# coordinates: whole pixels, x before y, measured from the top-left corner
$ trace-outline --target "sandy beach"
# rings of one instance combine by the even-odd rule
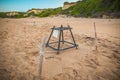
[[[59,17],[49,17],[45,18],[29,18],[11,19],[6,18],[0,19],[0,80],[37,80],[39,59],[39,54],[40,50],[38,46],[41,44],[41,40],[43,36],[46,36],[46,42],[51,32],[51,28],[54,26],[58,27],[61,25],[65,26],[70,25],[71,28],[72,26],[72,31],[75,38],[76,43],[79,45],[77,50],[74,48],[62,51],[61,51],[59,55],[56,54],[56,52],[48,47],[47,48],[45,47],[44,59],[43,60],[42,72],[41,77],[42,75],[42,80],[119,80],[120,78],[120,19],[106,19],[84,18],[77,18],[71,17],[67,18]],[[69,32],[66,31],[64,34],[65,39],[69,41],[72,41],[71,37]],[[96,44],[95,40],[94,27],[94,21],[95,23],[97,35],[97,50],[95,50],[95,46]],[[52,39],[55,39],[54,38],[52,35]],[[56,41],[58,39],[56,38],[55,38]],[[58,45],[53,45],[56,46]]]

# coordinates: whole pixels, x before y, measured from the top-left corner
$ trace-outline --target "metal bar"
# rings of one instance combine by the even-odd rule
[[[51,44],[58,43],[58,41],[54,42],[48,43]]]
[[[76,47],[75,45],[73,46],[62,49],[58,49],[61,50],[65,50]],[[49,47],[54,50],[58,51],[59,50],[53,47],[48,45],[48,47]]]
[[[50,35],[48,40],[46,44],[46,48],[48,46],[49,42],[50,39],[53,33],[53,31],[55,27],[56,26],[54,26]]]
[[[61,42],[65,42],[71,44],[75,45],[73,43],[66,41],[60,41]],[[58,43],[59,41],[57,41],[55,42],[48,43],[51,44]]]
[[[70,31],[73,41],[76,47],[77,50],[77,46],[76,43],[74,39],[73,33],[72,33],[71,29],[68,30]],[[70,28],[70,27],[68,24],[69,29]]]
[[[73,46],[62,49],[59,50],[65,50],[76,47],[75,45]]]
[[[67,41],[60,41],[61,42],[65,42],[73,45],[75,44]],[[59,41],[57,41],[55,42],[48,43],[51,44],[58,43]]]
[[[64,41],[63,30],[61,31],[62,33],[62,42],[64,45]]]
[[[60,47],[61,35],[61,29],[60,32],[58,44],[58,49],[57,54],[59,54]]]
[[[59,50],[49,45],[47,46],[49,47],[57,51]]]
[[[52,28],[50,29],[59,30],[64,30],[73,29],[69,27],[64,27],[60,28],[62,27],[58,27],[56,28]],[[62,25],[61,24],[61,26],[62,26]]]
[[[78,47],[78,45],[76,44],[70,43],[72,42],[64,41],[65,42],[73,45]]]
[[[70,44],[74,45],[76,45],[72,43],[67,41],[63,41]]]

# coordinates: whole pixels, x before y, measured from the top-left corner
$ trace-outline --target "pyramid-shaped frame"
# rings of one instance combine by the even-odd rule
[[[52,31],[50,35],[46,44],[46,47],[49,47],[57,51],[57,53],[58,55],[60,51],[62,50],[71,49],[69,48],[74,48],[75,46],[76,50],[78,46],[75,41],[73,34],[71,30],[73,28],[70,28],[69,24],[68,27],[63,27],[62,25],[59,27],[55,27],[55,25],[52,29],[51,27]],[[64,40],[64,36],[63,35],[64,30],[69,30],[70,33],[73,40],[73,43],[69,42]],[[50,44],[50,41],[51,37],[54,31],[54,30],[58,30],[60,32],[59,35],[59,40],[55,42],[51,42]],[[65,48],[61,48],[61,44],[60,46],[61,41],[64,45],[64,43],[70,44],[71,46]],[[56,44],[54,43],[58,43],[57,48],[56,48],[50,45],[52,44]]]

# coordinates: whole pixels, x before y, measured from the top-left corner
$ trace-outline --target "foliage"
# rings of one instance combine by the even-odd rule
[[[47,17],[53,15],[64,14],[69,16],[80,17],[88,17],[101,16],[106,13],[108,14],[115,13],[114,15],[116,15],[117,12],[118,16],[120,16],[119,11],[120,13],[120,4],[119,0],[84,0],[82,1],[78,1],[76,5],[69,7],[68,9],[62,10],[62,7],[60,7],[53,9],[46,9],[43,11],[37,14],[36,14],[33,12],[29,13],[26,17],[33,16],[43,17]],[[26,13],[22,12],[19,12],[19,14],[11,16],[7,16],[7,12],[0,12],[0,17],[4,18],[8,17],[13,18],[21,18],[25,17],[24,14]],[[69,3],[67,2],[63,3],[65,4]]]
[[[120,10],[120,3],[118,1],[120,0],[82,0],[84,1],[79,1],[77,4],[77,5],[71,7],[63,11],[62,10],[62,14],[65,14],[77,17],[82,16],[86,17],[91,16],[92,16],[97,13],[106,13],[115,12],[119,12]]]
[[[28,13],[27,17],[34,16],[35,16],[37,15],[33,12],[29,13]]]
[[[62,10],[62,8],[60,7],[58,8],[52,9],[48,9],[44,11],[40,12],[42,13],[37,14],[38,17],[46,17],[51,15],[55,15],[59,14]]]
[[[0,17],[2,18],[6,18],[7,17],[7,13],[5,12],[0,12]]]
[[[12,18],[25,18],[24,13],[25,12],[20,12],[16,15],[10,16]]]
[[[9,16],[8,17],[7,12],[0,12],[0,17],[3,18],[24,18],[24,12],[18,12],[18,14]]]
[[[67,2],[64,2],[64,4],[68,4],[70,2],[65,1]]]

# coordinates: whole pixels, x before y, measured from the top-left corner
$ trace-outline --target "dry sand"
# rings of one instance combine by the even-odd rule
[[[45,48],[45,50],[44,59],[42,71],[42,79],[40,80],[119,80],[120,78],[120,19],[103,19],[71,18],[73,17],[69,18],[56,17],[50,18],[33,18],[11,19],[0,19],[0,80],[38,80],[36,76],[38,75],[39,52],[38,44],[39,46],[43,36],[47,36],[47,40],[51,31],[51,29],[54,25],[56,26],[60,26],[61,24],[65,26],[69,24],[73,29],[72,29],[76,42],[79,46],[77,50],[73,48],[74,49],[64,50],[66,51],[61,51],[59,55],[57,55],[55,51],[49,48]],[[95,49],[94,26],[93,23],[95,22],[96,23],[98,42],[97,47],[98,45],[98,49],[96,52]],[[65,32],[64,35],[66,40],[71,41],[72,41],[69,32]]]

